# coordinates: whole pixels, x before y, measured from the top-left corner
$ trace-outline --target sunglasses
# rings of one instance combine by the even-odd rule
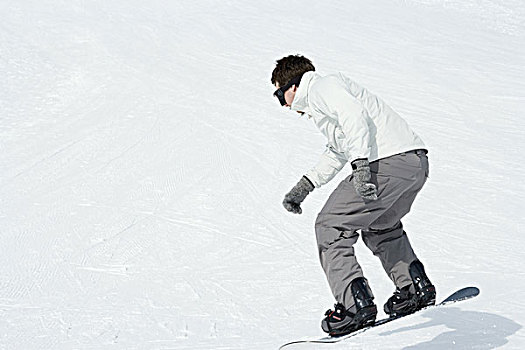
[[[273,95],[277,97],[279,101],[282,106],[285,106],[287,103],[284,96],[285,92],[292,86],[294,85],[299,86],[300,80],[301,82],[302,75],[295,77],[289,81],[286,85],[281,87],[275,91]]]

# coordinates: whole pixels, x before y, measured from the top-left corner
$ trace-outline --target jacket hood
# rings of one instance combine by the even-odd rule
[[[302,112],[307,113],[305,114],[310,114],[309,101],[308,97],[310,88],[312,82],[318,78],[318,74],[313,71],[309,71],[304,73],[301,79],[301,81],[295,95],[294,99],[290,108],[295,111]]]

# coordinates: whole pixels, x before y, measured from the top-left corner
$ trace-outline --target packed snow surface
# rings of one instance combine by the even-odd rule
[[[430,178],[403,224],[441,299],[462,286],[479,286],[481,296],[459,304],[428,310],[359,335],[346,342],[323,347],[302,345],[296,349],[525,349],[525,214],[525,3],[520,0],[237,1],[100,0],[0,1],[0,8],[0,349],[273,349],[290,340],[321,336],[320,319],[334,301],[318,261],[313,224],[317,214],[333,189],[351,170],[349,166],[327,186],[316,190],[306,199],[301,216],[284,211],[282,197],[323,153],[325,141],[312,123],[277,104],[270,79],[275,60],[297,52],[311,58],[321,75],[342,71],[381,97],[399,112],[429,146]],[[356,252],[380,307],[395,289],[377,260],[360,241]]]

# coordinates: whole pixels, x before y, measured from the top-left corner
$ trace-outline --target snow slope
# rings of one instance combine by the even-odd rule
[[[288,340],[320,335],[320,318],[334,302],[317,259],[313,223],[325,200],[349,169],[306,199],[301,217],[287,213],[281,206],[282,198],[324,150],[324,139],[307,120],[277,105],[269,79],[275,59],[298,52],[311,58],[321,74],[343,71],[385,99],[404,116],[430,147],[431,177],[404,223],[416,250],[438,290],[438,299],[465,285],[478,285],[482,295],[469,302],[416,314],[327,349],[525,349],[524,208],[525,50],[525,4],[517,0],[491,0],[265,1],[126,1],[4,0],[0,2],[0,332],[0,349],[274,349]],[[356,251],[380,306],[394,289],[377,260],[360,241]]]

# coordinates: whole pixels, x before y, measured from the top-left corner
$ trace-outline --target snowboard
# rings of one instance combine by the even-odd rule
[[[404,317],[408,315],[401,315],[403,316],[389,317],[378,320],[371,326],[366,327],[346,335],[336,337],[328,336],[316,339],[311,339],[292,341],[282,345],[279,349],[280,350],[294,344],[307,343],[336,343],[365,332],[371,329]],[[477,287],[466,287],[456,291],[442,301],[434,305],[426,307],[420,310],[416,311],[416,313],[427,309],[446,305],[469,299],[470,299],[478,295],[480,291]],[[409,314],[412,315],[415,313]]]

